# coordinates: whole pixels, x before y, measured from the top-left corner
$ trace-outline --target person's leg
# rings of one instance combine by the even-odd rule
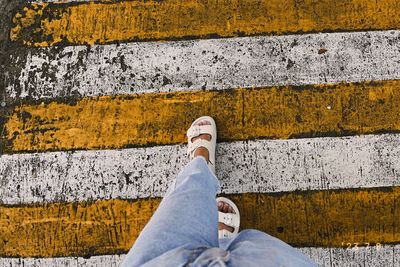
[[[156,211],[149,222],[142,231],[132,248],[124,260],[123,266],[138,266],[172,249],[185,245],[190,245],[194,248],[201,246],[212,247],[218,247],[218,215],[215,197],[216,193],[219,189],[219,181],[207,165],[205,157],[199,156],[193,159],[178,175],[174,184],[168,194],[164,197]]]
[[[228,266],[245,266],[249,267],[268,266],[280,266],[313,267],[318,265],[300,251],[284,242],[272,236],[257,230],[242,230],[239,234],[232,238],[220,240],[220,247],[228,251],[229,253],[229,260],[227,263]]]

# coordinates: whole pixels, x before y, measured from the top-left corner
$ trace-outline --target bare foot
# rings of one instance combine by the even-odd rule
[[[208,149],[207,149],[204,147],[199,147],[195,150],[194,157],[198,156],[202,156],[207,160],[205,161],[209,162],[209,154]],[[203,139],[210,141],[211,139],[211,135],[209,134],[202,134],[196,137],[193,137],[191,141],[193,142],[198,139],[200,138]],[[211,125],[211,123],[206,120],[201,120],[194,125]]]
[[[235,212],[231,206],[226,203],[222,201],[220,201],[217,203],[218,209],[218,211],[225,213],[235,213]],[[234,228],[219,222],[218,225],[218,230],[222,230],[225,229],[230,232],[233,232],[234,230]]]

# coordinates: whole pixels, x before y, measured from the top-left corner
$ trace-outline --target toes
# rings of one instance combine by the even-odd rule
[[[223,203],[223,205],[221,209],[222,212],[227,213],[235,213],[232,207],[225,203]]]
[[[229,211],[229,206],[226,204],[224,204],[223,211],[226,213],[230,212]]]
[[[227,204],[221,201],[220,200],[217,204],[218,211],[220,211],[226,213],[235,213],[233,208]]]
[[[210,125],[212,124],[208,121],[206,120],[202,120],[198,122],[194,125]]]
[[[232,207],[228,205],[228,212],[231,213],[235,213],[233,208]]]

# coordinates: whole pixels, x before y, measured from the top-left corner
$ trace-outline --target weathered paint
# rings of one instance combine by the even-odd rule
[[[0,267],[58,267],[62,266],[75,267],[119,267],[121,264],[125,254],[121,255],[109,255],[93,256],[88,258],[78,257],[65,257],[43,258],[0,258]]]
[[[14,26],[11,30],[10,35],[11,40],[31,46],[49,46],[57,44],[101,44],[117,42],[190,38],[228,37],[267,34],[275,34],[333,31],[382,30],[400,28],[400,19],[398,13],[400,9],[400,3],[395,0],[376,1],[362,0],[343,1],[339,3],[328,0],[324,0],[316,2],[311,0],[301,1],[292,0],[232,1],[204,1],[188,0],[183,2],[178,0],[152,1],[135,1],[66,3],[30,3],[20,9],[15,15],[13,21]]]
[[[5,257],[44,257],[67,256],[87,256],[101,254],[115,254],[125,252],[130,248],[142,229],[155,211],[159,203],[159,199],[149,199],[132,201],[112,200],[93,202],[40,204],[33,206],[0,206],[0,244],[0,256]]]
[[[206,114],[214,117],[217,121],[219,141],[246,140],[256,138],[279,139],[291,138],[374,133],[379,132],[396,132],[400,130],[400,121],[398,117],[400,106],[400,80],[392,81],[308,86],[296,87],[281,87],[238,89],[226,91],[207,91],[128,95],[85,98],[71,102],[52,102],[36,104],[22,104],[14,107],[4,124],[5,134],[3,134],[4,152],[9,153],[28,151],[64,150],[81,149],[111,149],[135,146],[146,146],[185,143],[187,139],[185,133],[193,120],[199,116]]]
[[[222,193],[265,193],[300,190],[316,190],[396,186],[400,186],[400,134],[385,134],[344,137],[333,137],[280,140],[260,140],[225,143],[217,143],[216,174],[220,181]],[[162,197],[178,173],[189,160],[186,154],[186,145],[148,147],[119,150],[79,151],[2,155],[0,159],[0,204],[21,204],[64,201],[81,201],[118,198],[129,199],[156,197]]]
[[[383,188],[355,189],[263,194],[252,193],[228,196],[239,206],[241,214],[241,229],[255,228],[264,231],[294,246],[341,247],[343,242],[396,243],[400,241],[400,234],[397,230],[400,222],[400,214],[398,210],[400,199],[400,187]],[[0,206],[0,228],[2,233],[0,240],[3,245],[0,249],[0,255],[8,257],[34,257],[79,256],[122,253],[128,251],[136,238],[159,204],[159,199],[142,199],[133,201],[123,200],[101,200],[91,203],[55,203],[30,206]]]
[[[332,267],[347,267],[362,266],[367,267],[388,266],[395,267],[400,266],[400,245],[389,245],[381,244],[377,246],[372,244],[368,247],[361,247],[360,244],[351,244],[344,244],[344,248],[315,248],[311,247],[307,248],[298,248],[321,266]]]
[[[43,64],[38,64],[39,68],[34,69],[34,66],[38,61],[27,62],[27,65],[31,63],[29,71],[22,70],[20,84],[12,82],[13,91],[10,95],[14,95],[18,102],[19,98],[26,96],[38,96],[37,98],[65,97],[64,96],[76,96],[77,94],[82,96],[102,95],[102,94],[120,94],[120,93],[171,91],[189,89],[229,89],[238,87],[269,86],[275,84],[306,84],[309,83],[328,83],[329,82],[347,81],[398,79],[398,37],[380,39],[380,37],[375,40],[369,36],[373,36],[375,33],[347,33],[342,35],[342,40],[353,34],[363,34],[363,39],[353,40],[351,39],[346,43],[341,42],[332,45],[331,48],[324,44],[325,39],[312,48],[309,54],[302,54],[305,51],[308,52],[308,46],[297,46],[296,41],[292,43],[279,43],[273,45],[274,53],[272,49],[270,54],[273,55],[282,45],[287,45],[288,48],[293,44],[295,47],[293,50],[292,57],[288,56],[278,63],[278,57],[287,54],[288,51],[280,50],[276,56],[276,61],[271,61],[270,58],[264,57],[263,62],[269,63],[268,68],[260,69],[261,64],[258,65],[244,65],[246,59],[239,62],[242,72],[237,72],[237,69],[232,70],[232,64],[230,73],[226,72],[226,67],[233,63],[235,63],[225,58],[220,59],[225,54],[227,49],[222,49],[216,58],[216,64],[211,57],[205,59],[213,63],[209,66],[204,65],[188,65],[186,61],[183,66],[186,67],[194,66],[198,71],[192,73],[193,76],[189,76],[191,69],[187,68],[185,70],[188,70],[183,79],[176,81],[173,73],[169,76],[163,74],[169,71],[170,66],[153,65],[154,69],[151,70],[151,63],[148,69],[140,73],[143,75],[132,78],[131,75],[134,72],[129,68],[129,63],[134,62],[134,54],[131,56],[131,61],[128,61],[128,64],[125,63],[126,60],[121,55],[115,55],[115,51],[112,51],[108,61],[106,59],[100,66],[99,59],[104,55],[101,47],[71,47],[61,50],[63,54],[66,51],[62,60],[57,61],[44,58]],[[363,143],[355,143],[356,147],[351,147],[348,151],[341,147],[348,154],[338,153],[340,147],[335,147],[333,151],[329,150],[331,144],[325,144],[324,148],[328,150],[321,155],[322,158],[311,158],[311,154],[314,150],[307,146],[297,147],[301,152],[304,148],[310,148],[308,163],[312,165],[302,165],[302,176],[292,176],[284,181],[288,184],[280,184],[277,187],[267,180],[263,183],[266,175],[257,168],[265,168],[266,165],[254,164],[254,162],[260,162],[258,156],[272,157],[268,163],[272,163],[273,156],[267,154],[258,153],[256,150],[250,157],[248,153],[252,148],[259,149],[260,146],[251,146],[256,142],[250,141],[250,145],[247,145],[247,142],[241,142],[231,146],[231,144],[227,144],[227,150],[236,155],[237,153],[241,152],[243,157],[242,166],[235,166],[235,174],[244,172],[249,169],[260,176],[261,182],[259,179],[256,187],[253,180],[252,183],[245,185],[251,187],[251,191],[264,190],[273,192],[281,190],[279,186],[291,187],[294,190],[299,188],[308,190],[313,189],[313,187],[332,188],[336,185],[340,188],[345,186],[356,187],[361,186],[371,187],[371,186],[380,186],[393,183],[394,185],[398,182],[398,168],[395,160],[396,155],[398,157],[396,147],[393,148],[393,145],[396,145],[396,135],[387,135],[395,138],[394,143],[385,143],[390,141],[385,139],[385,142],[369,144],[365,142]],[[30,180],[39,179],[39,177],[46,177],[47,180],[43,181],[43,191],[31,192],[31,195],[19,195],[20,188],[17,188],[18,194],[13,196],[15,201],[16,198],[18,203],[23,197],[25,199],[22,202],[32,195],[34,201],[63,201],[68,197],[90,199],[92,195],[96,198],[100,195],[92,192],[84,194],[81,194],[82,191],[69,191],[67,185],[70,181],[64,183],[65,188],[61,187],[61,193],[49,196],[44,190],[44,182],[49,181],[49,178],[43,175],[44,168],[41,171],[33,166],[9,165],[5,169],[8,174],[10,172],[9,168],[14,168],[17,166],[21,169],[25,168],[33,171],[28,175]],[[329,249],[330,266],[336,264],[343,267],[345,264],[371,264],[372,266],[390,266],[391,263],[394,267],[400,265],[398,262],[399,254],[396,256],[393,248],[393,255],[390,250],[386,250],[380,254],[378,253],[364,254],[354,263],[349,259],[353,254],[339,253],[337,256],[334,249]],[[46,154],[25,155],[28,158],[33,155],[36,159],[41,158],[47,160],[55,155],[56,159],[53,158],[53,163],[58,164],[61,157],[64,160],[68,161],[68,164],[76,163],[76,155],[86,155],[86,153],[92,155],[98,153],[103,156],[102,151],[85,151],[85,152],[60,152],[60,153],[51,153],[51,156]],[[142,190],[144,190],[136,183],[134,189],[132,184],[128,184],[133,181],[131,179],[142,177],[146,174],[126,172],[127,175],[119,176],[115,184],[102,184],[112,189],[109,191],[104,190],[104,198],[112,197],[110,192],[117,192],[118,195],[119,189],[116,184],[120,185],[119,179],[124,179],[129,189],[124,194],[128,194],[129,190],[135,193],[138,186]],[[291,173],[295,173],[295,167],[300,164],[300,156],[305,154],[299,152],[296,155],[295,152],[289,149],[285,152],[290,154],[287,155],[288,161],[292,163]],[[131,156],[138,151],[143,151],[148,156],[148,151],[157,148],[129,149],[127,155],[122,151],[105,151],[106,154],[111,153],[114,156],[120,152],[124,153],[121,157]],[[30,50],[32,53],[32,58],[53,54],[56,56],[62,55],[55,52],[58,50]],[[234,184],[228,184],[225,189],[229,189],[245,191],[246,187],[242,183],[243,179],[234,180]],[[70,71],[60,72],[61,69],[65,67],[59,65],[62,60],[72,59],[79,63],[74,65],[74,61],[71,61],[65,65]],[[92,56],[92,63],[95,71],[91,73],[86,71],[89,61],[82,63],[82,60],[89,59],[89,56]],[[106,258],[101,258],[103,260],[89,261],[89,264],[97,266],[104,264],[104,266],[111,266],[107,264]],[[312,181],[303,181],[309,177],[309,170],[313,167],[312,162],[315,160],[314,175]],[[276,146],[284,144],[291,144],[292,140],[286,141],[264,141],[271,144],[272,142]],[[152,187],[155,191],[164,189],[168,183],[162,183]],[[252,56],[256,53],[253,46],[246,46],[247,54]],[[285,162],[283,158],[282,149],[277,156],[281,156],[273,159],[282,164]],[[121,75],[116,76],[110,71],[109,65],[115,67],[116,74],[119,67]],[[93,164],[91,167],[102,164],[97,162],[99,158],[92,158],[88,163]],[[368,172],[368,177],[365,176],[369,166],[365,168],[365,164],[371,163],[371,160],[375,165]],[[316,254],[317,258],[322,258],[326,251],[323,248],[316,252],[316,249],[312,251],[318,253],[323,250],[321,254]],[[278,64],[277,72],[270,72],[269,65]],[[335,173],[329,173],[329,168],[333,168],[331,165],[338,162],[342,164],[333,169]],[[353,160],[353,162],[345,162],[345,158],[334,162],[338,155],[345,157],[347,156],[349,161]],[[376,153],[367,149],[363,151],[361,146],[364,145],[371,149],[378,149]],[[346,45],[353,44],[354,50],[347,50],[344,47]],[[347,168],[351,165],[352,169],[342,170],[341,172],[337,169],[341,166]],[[76,262],[77,265],[88,262],[81,258]],[[228,174],[229,164],[227,168],[221,167],[223,173]],[[222,158],[232,165],[233,161],[230,158]],[[180,163],[185,162],[183,157],[178,155],[177,160],[182,160]],[[99,177],[104,178],[100,172],[92,172]],[[308,68],[304,68],[299,59],[303,60]],[[20,155],[6,156],[1,159],[11,159],[12,156],[20,156]],[[375,173],[371,170],[374,167],[381,168]],[[118,46],[111,46],[111,50],[115,49],[120,52]],[[331,175],[341,179],[331,181]],[[254,62],[260,59],[256,57],[249,57]],[[152,177],[158,177],[159,170],[155,170],[155,174]],[[206,67],[209,72],[204,72],[204,76],[201,71]],[[6,96],[1,103],[3,105],[8,100]],[[183,151],[184,148],[175,145],[174,148],[178,147],[178,150]],[[145,159],[143,157],[139,162],[145,165]],[[138,166],[138,162],[135,161],[132,169]],[[92,49],[96,49],[97,55],[92,54]],[[150,154],[156,156],[157,159],[161,159],[159,154]],[[234,79],[236,72],[242,75]],[[397,20],[397,18],[385,18],[386,20]],[[177,47],[185,42],[176,42]],[[129,49],[131,46],[129,44],[122,46]],[[182,53],[186,51],[178,48],[177,51]],[[335,50],[338,44],[344,46]],[[204,80],[197,80],[199,74]],[[362,6],[356,11],[363,12]],[[232,54],[233,59],[240,53]],[[331,155],[331,163],[328,163],[329,155]],[[230,79],[223,76],[229,73]],[[77,70],[75,73],[71,72],[71,68]],[[5,76],[12,81],[14,77]],[[356,178],[347,178],[352,176],[354,172]],[[375,25],[381,23],[374,21],[372,24]],[[270,49],[269,47],[262,46],[262,49]],[[60,92],[53,89],[58,86]],[[378,145],[379,148],[373,148],[372,145]],[[81,165],[89,169],[90,165]],[[46,67],[51,67],[51,70],[46,71]],[[217,42],[226,40],[210,40]],[[97,80],[94,82],[89,80],[92,78]],[[384,260],[382,262],[379,257],[381,255]],[[324,163],[329,165],[321,165],[324,158]],[[37,264],[41,259],[34,260]],[[168,177],[173,177],[172,171]],[[375,3],[368,3],[372,5],[379,5]],[[170,57],[165,60],[167,62],[170,61]],[[341,57],[344,61],[337,61]],[[108,78],[117,79],[116,82]],[[270,149],[269,145],[263,149]],[[55,265],[63,264],[59,261]],[[54,171],[57,165],[52,169],[48,169]],[[215,81],[214,85],[211,84],[211,81]],[[24,23],[32,23],[26,20]],[[373,49],[379,45],[379,49]],[[156,56],[153,62],[157,62]],[[69,83],[64,83],[64,89],[63,82],[70,81]],[[311,144],[319,145],[311,141]],[[355,167],[359,166],[358,172]],[[26,77],[22,75],[29,73]],[[328,152],[334,152],[334,154],[329,154]],[[146,169],[142,164],[140,167]],[[246,83],[244,86],[239,83]],[[347,140],[341,137],[340,140]],[[189,38],[199,38],[195,36]],[[205,55],[209,55],[207,50]],[[142,62],[147,62],[145,58]],[[128,66],[127,70],[122,70]],[[246,74],[245,69],[249,69]],[[32,78],[35,77],[37,80],[35,81]],[[38,87],[34,87],[36,82]],[[236,148],[236,153],[232,148]],[[125,167],[129,164],[121,165]],[[276,166],[271,164],[266,166]],[[204,39],[205,36],[199,36]],[[208,44],[202,41],[202,44]],[[128,79],[124,80],[126,75]],[[179,87],[175,85],[180,83]],[[243,156],[244,151],[247,154]],[[366,155],[363,152],[371,154]],[[66,171],[61,169],[57,171]],[[342,54],[347,52],[348,55]],[[375,11],[367,11],[371,13]],[[347,29],[339,29],[339,30],[347,30]],[[300,53],[302,57],[298,57]],[[86,77],[86,81],[82,77]],[[228,84],[232,82],[234,85]],[[284,169],[282,165],[280,169]],[[370,26],[371,22],[367,23]],[[68,51],[74,52],[71,54]],[[183,57],[183,60],[188,60]],[[291,146],[290,149],[295,149]],[[285,37],[278,37],[278,38],[285,38]],[[372,175],[378,173],[379,175]],[[78,184],[80,181],[76,180]],[[38,14],[41,15],[39,10]],[[101,85],[97,86],[96,83]],[[293,38],[299,38],[295,36]],[[387,129],[389,131],[393,129]]]
[[[27,49],[27,54],[11,54],[9,61],[17,71],[9,74],[5,91],[9,100],[25,98],[37,99],[79,96],[94,96],[152,92],[172,92],[204,89],[209,90],[220,90],[243,87],[287,85],[297,85],[375,80],[400,79],[400,31],[379,31],[369,32],[331,33],[264,37],[266,36],[220,39],[196,40],[165,42],[150,42],[87,46],[73,46],[58,48]]]
[[[314,246],[339,247],[345,239],[348,242],[397,243],[400,236],[398,229],[400,221],[400,213],[396,210],[400,200],[400,187],[391,188],[355,189],[299,192],[268,194],[259,194],[253,193],[229,196],[237,205],[241,213],[241,229],[247,229],[252,228],[259,229],[295,246]]]
[[[384,244],[381,246],[358,247],[357,249],[353,243],[351,248],[347,250],[347,245],[343,248],[328,248],[302,247],[298,249],[311,258],[319,265],[323,267],[330,267],[335,266],[346,267],[359,266],[374,267],[379,266],[392,267],[396,267],[400,265],[400,246],[396,245]],[[113,255],[93,256],[89,258],[75,257],[43,258],[0,258],[0,267],[21,267],[32,266],[36,267],[43,266],[58,266],[81,267],[115,267],[120,266],[126,254],[120,255]]]

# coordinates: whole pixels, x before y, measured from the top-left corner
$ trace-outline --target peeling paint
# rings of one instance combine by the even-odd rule
[[[222,143],[217,144],[216,173],[221,183],[222,193],[232,194],[237,193],[269,193],[276,192],[378,187],[400,186],[400,134],[386,134],[346,137],[333,137],[269,141],[262,140]],[[117,150],[81,151],[2,155],[0,159],[0,203],[9,204],[22,204],[67,201],[86,201],[102,199],[162,197],[177,174],[189,161],[186,155],[186,146],[178,145]]]
[[[10,63],[20,70],[11,74],[5,89],[9,101],[20,99],[43,99],[65,97],[80,97],[137,93],[189,91],[194,90],[224,90],[233,88],[286,85],[298,85],[376,80],[400,79],[400,31],[333,33],[266,37],[252,37],[225,39],[165,42],[151,42],[98,46],[81,46],[58,48],[26,49],[25,54],[10,54]],[[328,50],[322,54],[319,53],[322,48]]]
[[[392,132],[400,132],[400,122],[398,118],[400,103],[400,80],[391,81],[306,86],[298,87],[287,86],[283,87],[237,89],[226,91],[205,91],[108,96],[80,99],[69,103],[68,99],[37,104],[23,104],[15,107],[5,122],[3,139],[5,153],[51,151],[82,149],[115,149],[131,147],[186,143],[186,131],[195,118],[206,114],[214,117],[218,126],[218,140],[223,141],[232,141],[254,139],[283,139],[304,137],[335,136]]]
[[[263,194],[251,193],[228,196],[237,204],[241,214],[241,229],[257,229],[272,235],[294,246],[341,247],[343,241],[365,243],[400,243],[400,232],[396,231],[400,222],[400,214],[397,210],[400,200],[400,187],[389,187],[387,188],[350,189]],[[4,257],[46,257],[69,256],[85,256],[126,253],[159,205],[160,199],[140,199],[138,200],[100,200],[93,202],[55,203],[47,203],[24,206],[8,206],[0,205],[0,228],[2,233],[0,240],[3,245],[0,249],[0,255]]]
[[[0,205],[0,228],[1,232],[0,239],[0,256],[5,257],[34,257],[87,256],[107,254],[117,254],[127,252],[139,234],[159,205],[159,199],[131,200],[112,200],[92,202],[39,204],[31,206],[6,206]]]
[[[62,266],[75,267],[119,267],[122,263],[122,261],[125,256],[125,254],[121,255],[113,255],[97,256],[93,256],[89,258],[77,257],[65,257],[43,258],[0,258],[0,267],[45,267],[43,266],[52,267],[58,267]]]
[[[328,248],[330,249],[322,248],[301,248],[299,249],[321,266],[331,267],[335,266],[346,267],[363,266],[367,267],[388,266],[395,267],[400,266],[400,246],[398,245],[380,244],[383,246],[376,246],[376,244],[372,244],[368,247],[360,247],[360,244],[355,244],[350,242],[344,241],[345,244],[345,248]]]
[[[280,35],[290,33],[298,33],[332,31],[352,31],[397,29],[400,25],[400,20],[397,15],[400,8],[399,2],[395,0],[376,1],[362,0],[343,1],[339,4],[328,0],[315,1],[309,0],[304,1],[288,0],[236,1],[204,1],[188,0],[183,2],[178,0],[148,1],[136,1],[57,3],[32,3],[28,4],[15,14],[10,35],[11,40],[30,46],[41,46],[87,44],[91,45],[118,42],[137,41],[204,38],[249,36],[256,35]]]
[[[179,169],[186,163],[185,145],[165,146],[184,142],[184,132],[197,111],[216,114],[222,130],[221,140],[244,140],[239,142],[219,143],[217,173],[221,180],[223,193],[245,195],[235,196],[246,212],[254,209],[254,200],[269,203],[271,194],[293,197],[281,210],[287,209],[285,215],[276,215],[276,221],[292,224],[292,232],[287,233],[287,226],[268,224],[270,217],[255,223],[259,218],[255,215],[249,225],[269,230],[302,246],[319,244],[339,246],[340,242],[357,242],[362,233],[367,241],[398,242],[398,187],[392,203],[380,195],[391,191],[382,187],[400,186],[399,134],[281,140],[246,140],[250,138],[290,138],[390,132],[398,132],[400,127],[398,91],[400,75],[400,30],[310,34],[303,32],[398,29],[400,4],[394,0],[379,1],[353,0],[342,3],[306,0],[293,6],[294,0],[280,1],[277,9],[270,8],[278,0],[246,3],[230,2],[166,1],[78,1],[74,3],[27,3],[15,16],[11,37],[15,42],[0,59],[8,63],[0,75],[0,124],[14,118],[14,126],[1,131],[0,152],[4,147],[7,153],[62,150],[118,148],[141,146],[149,147],[118,150],[98,150],[0,155],[0,217],[12,215],[9,211],[20,209],[23,223],[5,227],[8,219],[0,220],[5,236],[14,227],[18,226],[5,248],[32,243],[26,250],[9,250],[10,255],[75,255],[90,255],[126,252],[130,246],[122,237],[113,237],[117,230],[111,226],[107,210],[133,211],[132,206],[114,208],[121,203],[134,203],[125,199],[161,197]],[[349,250],[334,248],[300,248],[323,266],[400,266],[398,245],[385,244],[381,251],[373,247]],[[311,234],[305,239],[306,230],[298,232],[298,226],[306,216],[299,214],[299,221],[286,219],[297,206],[314,208],[327,198],[321,197],[314,203],[307,197],[314,193],[333,197],[327,202],[344,201],[348,207],[332,207],[346,214],[332,223],[347,228],[336,236],[330,225],[325,225],[323,238]],[[191,118],[167,117],[167,124],[150,124],[145,120],[130,121],[129,110],[137,96],[124,94],[196,91],[194,99],[181,99],[169,94],[156,106],[151,98],[139,111],[184,105],[190,107],[165,112],[190,114]],[[77,257],[27,259],[0,258],[0,266],[41,265],[116,266],[122,256],[110,255],[87,258]],[[198,93],[199,90],[225,90],[226,95],[238,95],[231,102],[210,100],[217,92]],[[253,87],[284,86],[290,89],[263,88],[278,93],[270,98]],[[376,81],[355,89],[350,85],[325,85],[330,83]],[[50,237],[43,231],[50,229],[53,246],[46,250],[36,245]],[[356,213],[366,207],[370,207],[372,221],[365,222],[365,212]],[[185,20],[176,7],[186,14],[199,15],[201,19]],[[118,43],[122,41],[170,40],[174,42]],[[334,199],[336,192],[352,192],[352,197]],[[63,241],[74,236],[77,247],[66,246]],[[132,10],[138,6],[141,24],[133,23],[138,17]],[[320,227],[331,214],[324,218],[314,217]],[[116,43],[108,45],[76,46],[76,44]],[[152,210],[141,216],[128,218],[146,220]],[[289,33],[300,34],[285,36],[254,36]],[[21,44],[52,48],[17,47]],[[103,218],[93,211],[101,206]],[[233,114],[220,111],[233,106]],[[73,234],[69,235],[61,230],[65,225]],[[357,220],[368,226],[351,226]],[[96,234],[107,236],[107,240],[96,239]],[[144,8],[159,8],[151,12],[142,12]],[[174,132],[170,126],[177,122],[178,130]],[[366,187],[377,192],[368,196]],[[218,39],[246,35],[254,37]],[[252,132],[246,132],[247,125],[252,125]],[[132,16],[117,16],[126,11]],[[107,95],[111,98],[86,98]],[[85,228],[89,230],[92,235],[84,234]],[[135,224],[133,236],[139,231]],[[74,217],[79,210],[83,216]],[[134,116],[148,116],[133,112]],[[384,84],[377,80],[390,80]],[[273,121],[277,117],[286,119]]]
[[[378,266],[397,267],[400,263],[400,246],[398,245],[383,244],[382,247],[371,246],[367,248],[365,247],[352,248],[348,249],[344,248],[318,248],[310,247],[298,249],[311,258],[318,264],[323,267],[327,267],[338,266],[342,267],[363,266],[374,267]],[[0,258],[0,267],[20,267],[31,266],[35,267],[44,266],[59,266],[82,267],[96,267],[100,266],[115,267],[120,266],[126,254],[121,255],[93,256],[89,258],[75,257],[49,258]]]

